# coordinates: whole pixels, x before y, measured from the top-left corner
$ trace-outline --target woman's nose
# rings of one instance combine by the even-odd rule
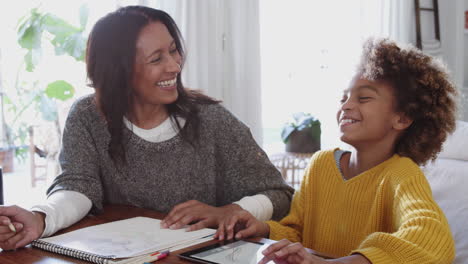
[[[179,61],[174,58],[170,58],[168,62],[167,63],[167,68],[166,68],[168,72],[174,72],[179,73],[181,70],[181,66]]]

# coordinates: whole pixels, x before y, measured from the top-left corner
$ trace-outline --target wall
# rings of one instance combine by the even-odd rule
[[[468,55],[468,39],[467,34],[464,33],[464,12],[468,7],[468,0],[456,0],[452,1],[438,1],[439,7],[442,50],[442,56],[448,67],[452,75],[454,81],[459,90],[461,95],[460,99],[459,118],[463,120],[468,121],[468,68],[468,63],[465,54]]]

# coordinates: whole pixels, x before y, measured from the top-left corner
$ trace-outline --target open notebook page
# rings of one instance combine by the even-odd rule
[[[79,250],[94,254],[105,256],[111,256],[115,258],[124,258],[133,257],[153,251],[158,251],[194,241],[201,238],[214,235],[216,230],[207,228],[195,231],[187,232],[184,228],[176,230],[166,229],[160,228],[160,220],[144,217],[136,217],[128,219],[88,227],[60,235],[42,239],[39,240],[60,246]]]

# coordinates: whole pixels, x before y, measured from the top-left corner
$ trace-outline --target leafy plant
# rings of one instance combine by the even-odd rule
[[[26,51],[21,67],[18,72],[13,89],[10,94],[2,93],[2,99],[5,105],[5,109],[12,117],[9,123],[3,125],[6,131],[6,138],[10,146],[18,145],[23,146],[26,144],[28,122],[24,116],[40,113],[42,120],[54,122],[58,131],[61,131],[58,120],[57,103],[67,101],[75,95],[75,87],[65,80],[59,79],[46,84],[41,84],[39,80],[29,82],[21,78],[24,71],[33,72],[39,67],[43,53],[44,44],[49,43],[53,46],[55,55],[59,56],[64,55],[72,57],[77,61],[84,61],[86,45],[86,37],[84,33],[88,18],[88,9],[86,5],[82,5],[79,10],[80,22],[80,26],[74,26],[63,19],[53,14],[41,11],[39,7],[32,8],[27,15],[21,18],[18,23],[17,40],[18,44]],[[19,148],[16,152],[17,157],[24,157],[27,150]]]
[[[320,121],[309,113],[300,112],[293,114],[293,119],[285,124],[282,130],[281,135],[282,141],[286,144],[290,138],[291,134],[296,131],[310,130],[310,138],[320,142],[321,129],[320,126]]]
[[[31,9],[30,14],[20,19],[18,31],[18,42],[20,46],[28,51],[23,58],[26,63],[26,70],[32,72],[42,57],[42,45],[44,33],[49,33],[51,37],[48,39],[55,49],[56,56],[66,54],[74,58],[78,61],[84,61],[86,42],[86,37],[83,33],[87,24],[88,16],[88,9],[86,5],[82,5],[79,11],[80,17],[80,27],[76,27],[53,14],[47,13],[43,13],[37,8]]]

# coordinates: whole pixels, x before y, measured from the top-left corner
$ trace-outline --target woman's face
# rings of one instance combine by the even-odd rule
[[[136,51],[133,82],[134,92],[134,103],[140,106],[151,105],[165,105],[173,103],[177,99],[178,95],[176,84],[177,76],[180,72],[181,57],[178,51],[174,40],[163,23],[159,22],[154,22],[145,26],[140,33],[136,42]]]

